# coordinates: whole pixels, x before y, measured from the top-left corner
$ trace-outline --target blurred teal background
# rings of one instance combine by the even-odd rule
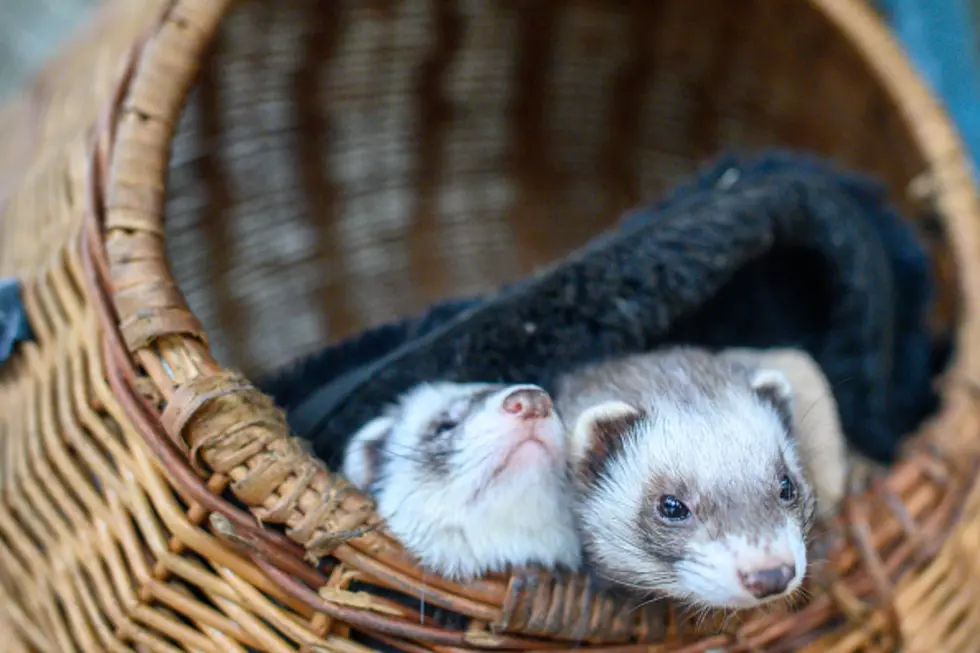
[[[0,103],[20,88],[43,61],[87,18],[90,11],[97,5],[99,0],[0,0]]]
[[[875,3],[893,29],[914,64],[943,102],[956,123],[972,155],[974,166],[974,177],[977,181],[977,157],[980,153],[980,36],[980,0],[877,0]]]

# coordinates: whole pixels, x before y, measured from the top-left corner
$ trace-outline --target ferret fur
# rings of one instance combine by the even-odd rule
[[[721,351],[721,355],[750,366],[778,369],[786,376],[793,389],[795,399],[794,424],[800,461],[816,496],[817,516],[826,520],[836,513],[846,493],[849,468],[848,446],[841,424],[833,391],[828,380],[815,360],[805,352],[790,348],[756,349],[744,348],[732,348]]]
[[[535,435],[548,444],[544,451],[535,444],[512,447],[530,429],[500,409],[502,398],[520,388],[532,388],[546,398],[547,394],[535,386],[510,386],[485,384],[425,383],[414,388],[384,414],[360,429],[347,448],[343,470],[349,480],[375,497],[379,514],[385,519],[390,532],[429,570],[456,581],[467,581],[486,573],[532,564],[547,568],[579,568],[582,550],[570,503],[565,429],[547,401],[547,415],[532,420]],[[444,420],[458,425],[440,434],[436,429]]]
[[[799,586],[806,569],[806,541],[814,514],[814,495],[801,469],[794,435],[793,394],[789,381],[779,370],[750,366],[691,347],[678,347],[587,366],[560,379],[555,401],[559,414],[573,429],[570,446],[577,498],[575,504],[588,563],[602,578],[643,591],[665,594],[697,605],[730,608],[752,607],[776,597],[751,595],[740,575],[756,580],[763,569],[792,569],[792,577],[779,596],[789,595]],[[667,495],[675,496],[692,510],[687,523],[671,523],[658,516],[658,502]],[[783,502],[779,497],[783,474],[796,489],[793,502]]]

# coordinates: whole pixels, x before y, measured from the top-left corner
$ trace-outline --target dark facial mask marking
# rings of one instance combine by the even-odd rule
[[[472,416],[485,408],[488,401],[507,386],[491,385],[459,397],[448,406],[436,414],[423,431],[419,440],[419,445],[425,452],[426,457],[431,461],[431,469],[435,473],[445,477],[451,470],[450,459],[460,445],[461,428]]]

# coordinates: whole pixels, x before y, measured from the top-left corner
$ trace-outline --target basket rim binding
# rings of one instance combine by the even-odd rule
[[[164,189],[172,136],[203,57],[233,0],[176,0],[166,5],[143,39],[132,47],[116,90],[92,132],[81,250],[88,290],[98,308],[104,332],[103,362],[114,393],[181,495],[190,500],[190,521],[200,525],[209,514],[211,529],[233,551],[249,559],[292,599],[324,615],[317,625],[325,634],[335,619],[393,637],[480,648],[555,649],[558,644],[534,636],[616,643],[631,637],[675,637],[681,627],[672,612],[656,609],[630,617],[574,577],[498,576],[464,587],[422,576],[397,544],[385,535],[370,500],[322,467],[290,438],[282,413],[243,377],[223,369],[211,358],[202,325],[192,314],[170,272],[164,248]],[[693,652],[733,644],[746,651],[807,632],[841,613],[882,624],[897,637],[900,631],[893,600],[896,582],[911,570],[923,567],[938,551],[954,524],[977,472],[975,398],[980,381],[980,205],[958,135],[877,17],[856,0],[808,0],[858,51],[891,98],[924,155],[959,272],[963,310],[959,325],[957,357],[945,384],[942,411],[916,442],[927,444],[897,464],[887,479],[864,495],[849,497],[827,549],[837,573],[827,593],[817,593],[807,606],[793,615],[758,615],[744,621],[738,634],[714,634],[683,650]],[[425,586],[427,599],[509,632],[453,632],[418,620],[417,613],[346,592],[340,566],[327,575],[306,562],[330,556],[394,589],[417,591]],[[227,488],[250,509],[251,516],[219,496]],[[263,526],[267,523],[285,526],[285,535]],[[616,651],[643,650],[647,647],[623,645]]]

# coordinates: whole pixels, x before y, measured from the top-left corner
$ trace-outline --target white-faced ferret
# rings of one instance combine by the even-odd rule
[[[705,607],[748,608],[791,594],[799,587],[807,567],[806,542],[814,515],[814,494],[800,467],[795,434],[793,389],[784,374],[774,369],[749,365],[695,348],[679,347],[587,366],[559,379],[556,404],[559,413],[572,430],[569,447],[577,494],[576,506],[587,562],[604,579],[640,590],[659,593]]]
[[[465,581],[489,572],[534,564],[547,568],[578,568],[582,554],[570,502],[565,429],[554,411],[550,396],[537,385],[433,383],[416,386],[383,414],[358,430],[345,452],[343,473],[352,483],[373,495],[390,532],[429,570],[454,580]]]

